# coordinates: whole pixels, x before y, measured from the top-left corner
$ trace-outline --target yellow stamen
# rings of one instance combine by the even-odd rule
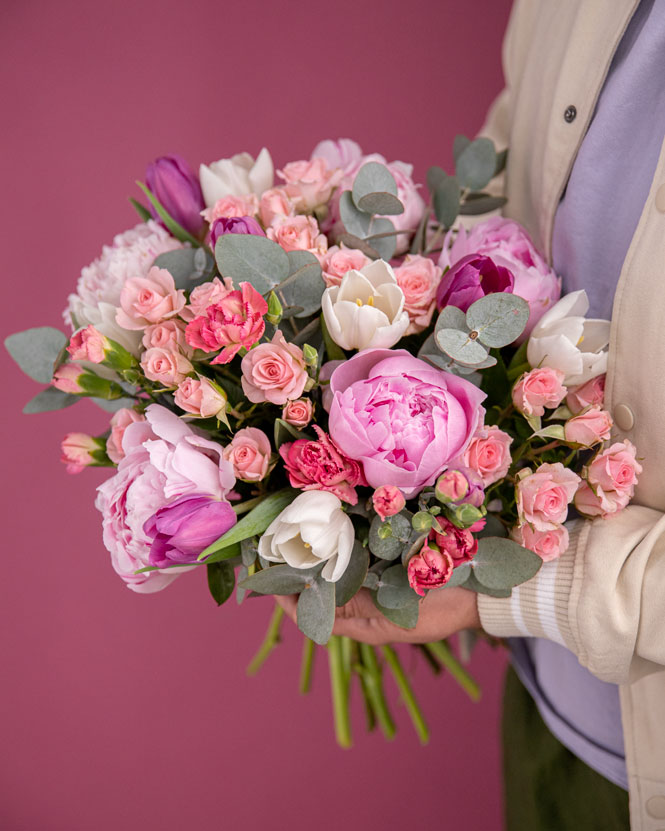
[[[369,298],[368,297],[367,305],[374,307],[374,298],[371,294]]]
[[[359,298],[356,299],[356,303],[360,308],[363,304],[363,301]]]
[[[585,338],[585,337],[583,334],[578,341],[577,344],[578,348],[581,345]]]
[[[307,543],[308,542],[303,542],[304,547],[308,549],[311,549],[311,544]]]

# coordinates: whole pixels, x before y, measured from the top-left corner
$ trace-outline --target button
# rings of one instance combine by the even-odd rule
[[[613,414],[616,425],[623,431],[630,431],[634,425],[634,414],[628,405],[621,403],[614,408]]]
[[[656,193],[655,200],[656,208],[661,212],[665,213],[665,183],[659,187]]]
[[[577,115],[577,111],[575,105],[569,105],[566,109],[564,113],[564,118],[567,123],[572,123],[575,119]]]
[[[646,803],[646,809],[648,814],[652,817],[658,819],[665,819],[665,796],[657,795],[648,799]]]

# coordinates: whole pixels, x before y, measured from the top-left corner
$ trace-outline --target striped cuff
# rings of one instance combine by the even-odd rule
[[[555,560],[544,563],[535,577],[513,589],[510,598],[496,598],[483,594],[478,594],[478,608],[482,626],[485,631],[497,637],[537,637],[549,639],[575,651],[575,642],[572,634],[568,611],[572,585],[574,568],[579,539],[585,523],[578,520],[569,524],[570,545],[567,551]]]

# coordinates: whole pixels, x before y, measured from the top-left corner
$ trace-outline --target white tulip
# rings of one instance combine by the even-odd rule
[[[213,207],[218,200],[228,196],[243,196],[252,192],[260,197],[264,191],[270,189],[274,182],[274,168],[271,156],[267,149],[263,147],[255,161],[249,153],[238,154],[229,159],[222,159],[207,165],[201,164],[199,173],[200,183],[206,207]]]
[[[354,528],[350,519],[342,509],[342,504],[338,497],[329,492],[315,490],[302,493],[271,523],[259,541],[258,550],[260,555],[268,561],[287,564],[296,569],[309,569],[326,562],[321,575],[331,583],[339,580],[349,563],[354,543]]]
[[[322,297],[322,310],[327,328],[333,341],[344,349],[388,348],[396,344],[404,334],[409,325],[408,312],[404,309],[405,297],[398,284],[391,266],[383,260],[377,260],[363,267],[360,271],[350,269],[344,276],[339,286],[333,286],[325,290]]]
[[[544,314],[532,331],[527,345],[527,360],[532,367],[546,366],[562,371],[565,375],[564,384],[568,386],[578,385],[606,372],[608,357],[607,349],[610,337],[610,321],[598,319],[588,319],[584,317],[590,305],[585,291],[581,290],[566,295]]]

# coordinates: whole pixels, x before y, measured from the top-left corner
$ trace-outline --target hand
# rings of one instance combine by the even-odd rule
[[[461,588],[430,590],[420,604],[419,621],[414,629],[404,629],[389,621],[375,606],[367,589],[361,589],[347,605],[337,608],[333,634],[348,637],[354,640],[374,645],[381,645],[400,642],[415,643],[425,643],[441,640],[463,629],[480,627],[476,592]],[[276,596],[276,601],[291,619],[296,623],[297,595]]]

